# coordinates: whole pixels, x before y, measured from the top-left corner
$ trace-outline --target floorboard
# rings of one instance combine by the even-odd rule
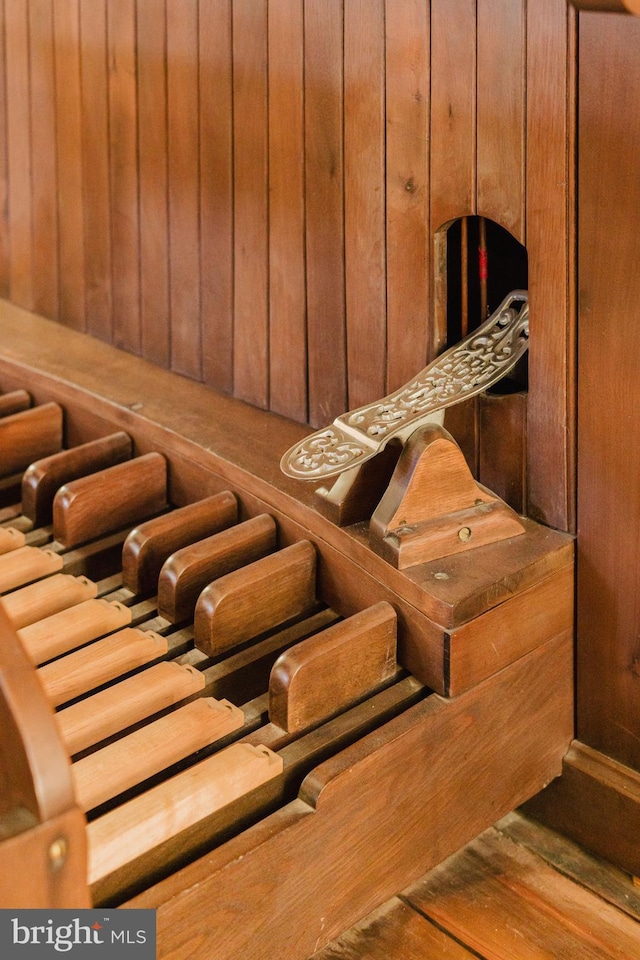
[[[314,955],[315,960],[471,960],[640,960],[640,890],[628,876],[585,852],[574,844],[516,812],[509,815],[464,848]]]

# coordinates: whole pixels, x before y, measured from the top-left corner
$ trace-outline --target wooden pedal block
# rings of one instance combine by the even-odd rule
[[[25,471],[22,481],[22,512],[36,527],[52,523],[54,497],[59,488],[70,481],[89,475],[115,465],[131,458],[132,454],[132,440],[125,432],[119,432],[33,462]]]
[[[163,566],[158,581],[158,613],[173,624],[192,617],[198,597],[203,589],[211,582],[272,552],[276,546],[276,524],[271,516],[264,514],[202,540],[174,553]]]
[[[269,721],[290,733],[300,731],[346,709],[394,675],[397,671],[396,654],[397,619],[393,607],[388,602],[381,602],[297,644],[281,654],[272,669],[269,686]]]
[[[235,523],[237,519],[238,507],[236,497],[230,492],[226,491],[178,509],[137,526],[128,536],[123,547],[122,562],[123,585],[135,594],[156,594],[158,587],[158,578],[163,564],[174,552],[206,537],[213,535]]]
[[[267,748],[240,743],[229,747],[144,793],[92,822],[87,828],[89,855],[88,882],[93,883],[181,832],[282,773],[283,763],[281,758]]]
[[[225,700],[219,701],[212,698],[199,698],[74,763],[72,769],[77,800],[83,810],[88,811],[213,743],[244,725],[243,711]]]
[[[23,390],[15,390],[0,396],[0,417],[4,417],[27,410],[31,405],[31,398],[27,391]]]
[[[370,519],[369,540],[371,547],[393,566],[402,569],[471,549],[522,535],[526,529],[515,512],[491,492],[474,480],[460,448],[451,435],[437,424],[430,424],[415,431],[406,442],[388,488]]]
[[[53,526],[55,539],[68,548],[73,547],[139,522],[167,508],[167,470],[165,458],[157,453],[150,453],[83,478],[72,481],[58,490],[53,502]]]
[[[314,546],[308,541],[301,541],[274,554],[258,560],[247,567],[232,572],[217,580],[204,589],[197,601],[194,624],[195,645],[208,656],[215,656],[245,641],[264,633],[285,622],[310,612],[316,603],[316,589],[315,582],[316,556]]]
[[[60,571],[63,565],[63,560],[61,555],[51,550],[28,546],[24,546],[0,556],[0,594],[30,583],[39,579]]]
[[[171,662],[162,662],[59,711],[56,716],[63,741],[71,756],[118,733],[201,691],[204,686],[204,676],[192,666],[184,666]]]
[[[23,470],[33,461],[59,451],[62,447],[63,433],[63,410],[57,403],[46,403],[21,412],[0,418],[0,476],[8,476]]]
[[[3,600],[5,609],[16,629],[25,627],[97,596],[97,584],[85,577],[75,577],[65,574],[56,574],[8,594]]]
[[[0,556],[7,554],[25,545],[25,536],[23,532],[11,527],[0,528]]]
[[[70,651],[103,635],[129,624],[131,620],[131,610],[120,603],[102,599],[89,599],[69,609],[58,613],[18,630],[18,635],[29,657],[34,664],[38,665]]]
[[[53,706],[58,706],[118,678],[167,654],[168,642],[165,638],[154,632],[128,627],[107,637],[102,638],[39,668],[37,672],[48,699]]]

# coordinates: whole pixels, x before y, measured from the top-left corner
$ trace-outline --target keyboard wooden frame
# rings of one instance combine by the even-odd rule
[[[1,304],[0,390],[28,389],[37,403],[55,400],[64,407],[67,446],[123,429],[133,437],[136,454],[160,451],[168,460],[170,499],[177,506],[229,488],[238,496],[242,520],[268,511],[276,519],[281,547],[309,538],[318,550],[319,593],[344,616],[386,599],[399,613],[401,662],[436,692],[321,765],[306,777],[295,800],[126,902],[158,910],[159,957],[302,959],[557,777],[573,731],[573,542],[570,538],[528,522],[525,536],[400,572],[369,550],[364,524],[340,529],[316,512],[311,489],[279,473],[280,454],[305,434],[305,428],[212,391],[85,336],[5,303]],[[1,706],[12,746],[0,746],[0,762],[10,787],[0,808],[9,836],[1,843],[8,862],[40,864],[28,877],[30,906],[86,906],[90,899],[84,875],[84,825],[71,791],[68,768],[51,713],[34,682],[33,670],[12,640],[10,626],[0,621]]]

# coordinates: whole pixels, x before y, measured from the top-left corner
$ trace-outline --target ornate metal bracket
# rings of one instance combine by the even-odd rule
[[[528,347],[528,300],[526,291],[512,291],[485,323],[458,344],[438,357],[410,382],[383,399],[341,415],[330,426],[311,435],[288,451],[281,460],[281,469],[287,475],[297,479],[321,481],[358,466],[374,457],[395,437],[405,442],[413,432],[429,423],[440,422],[445,408],[485,391],[511,371]]]

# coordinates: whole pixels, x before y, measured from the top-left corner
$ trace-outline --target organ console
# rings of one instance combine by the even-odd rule
[[[413,527],[415,554],[424,540],[427,559],[397,561],[370,547],[366,519],[340,525],[314,508],[321,497],[277,469],[285,447],[299,463],[303,428],[222,397],[219,419],[210,418],[207,388],[160,370],[146,370],[146,410],[138,412],[116,400],[140,361],[32,316],[33,329],[65,342],[65,378],[5,356],[0,362],[5,413],[0,420],[0,456],[7,482],[0,526],[4,712],[16,735],[5,740],[5,864],[1,898],[4,905],[140,905],[157,909],[160,956],[184,949],[194,956],[216,937],[215,956],[309,955],[323,928],[330,937],[376,901],[418,874],[555,777],[571,734],[572,538],[521,518],[474,481],[454,441],[442,427],[418,415],[389,484],[405,527]],[[458,380],[459,368],[440,358],[430,369],[443,397]],[[34,405],[12,413],[12,399],[26,378]],[[173,431],[173,410],[162,399],[179,391],[184,430]],[[91,393],[72,382],[89,361],[94,374]],[[466,355],[491,338],[481,329],[456,355]],[[482,525],[499,503],[506,513],[486,535]],[[14,879],[20,862],[37,863],[24,885]],[[488,325],[504,320],[518,313],[503,305]],[[478,376],[497,376],[489,352]],[[512,350],[502,336],[494,352],[502,358]],[[268,443],[243,443],[268,429]],[[386,537],[401,537],[394,520]]]
[[[302,960],[519,804],[638,875],[634,827],[640,808],[636,586],[638,426],[626,403],[637,392],[632,303],[637,302],[636,238],[627,214],[637,200],[638,26],[635,0],[366,0],[95,1],[5,0],[0,61],[0,491],[0,907],[150,907],[157,912],[159,958]],[[574,549],[577,536],[577,666],[574,670]]]

